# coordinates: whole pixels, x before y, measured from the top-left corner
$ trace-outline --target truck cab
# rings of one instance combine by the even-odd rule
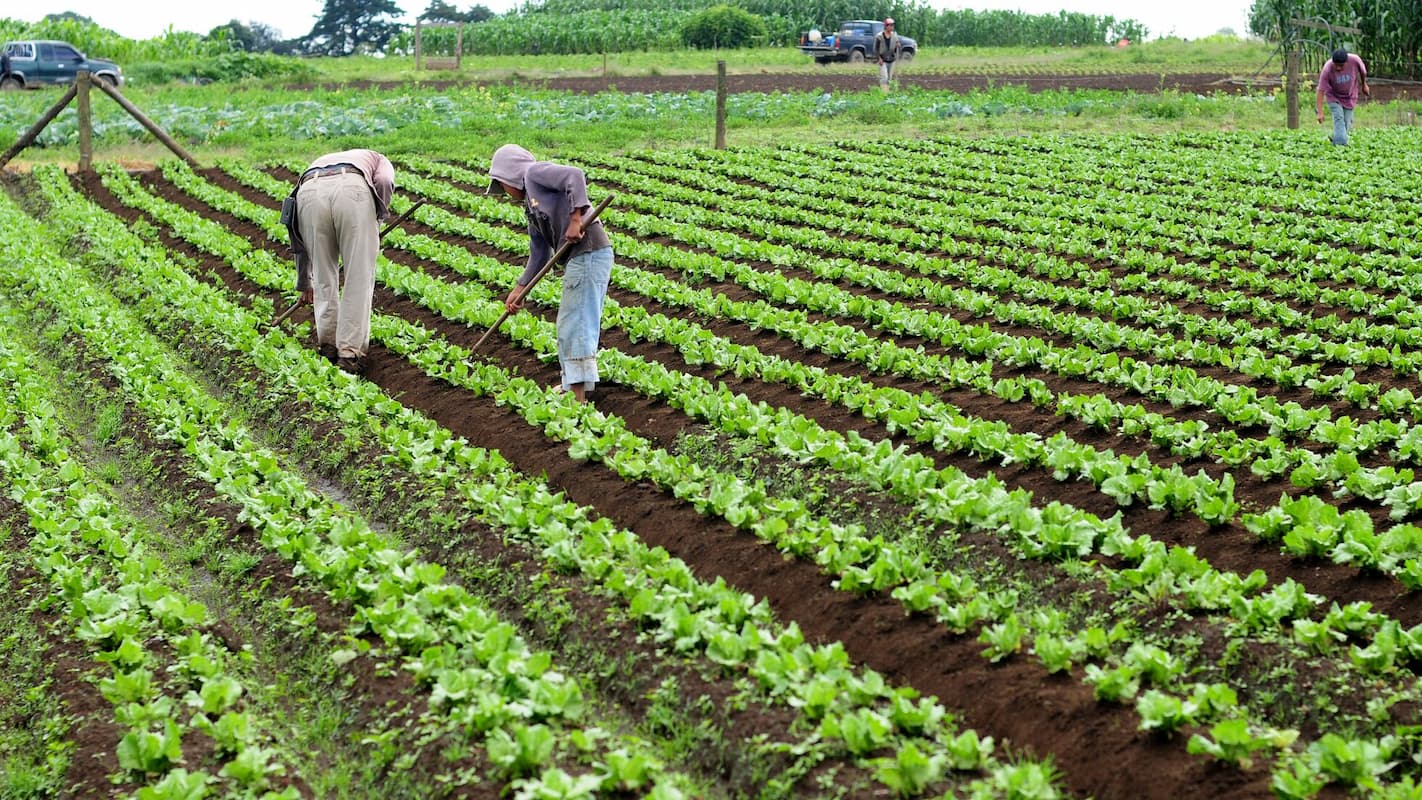
[[[98,79],[116,87],[123,85],[122,69],[115,62],[90,58],[67,42],[51,40],[19,40],[7,42],[0,51],[0,90],[16,90],[26,88],[37,88],[44,85],[64,85],[74,83],[80,71],[89,71]]]
[[[874,59],[873,38],[883,32],[884,25],[882,20],[848,20],[840,23],[835,33],[823,34],[817,30],[812,30],[802,35],[799,46],[801,52],[814,57],[817,63],[824,64],[836,61],[847,61],[851,63],[859,63]],[[903,49],[901,59],[909,62],[916,54],[916,41],[909,37],[899,34]]]

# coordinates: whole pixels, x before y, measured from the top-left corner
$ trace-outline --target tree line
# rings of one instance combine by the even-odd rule
[[[1137,21],[1071,12],[1034,15],[1016,11],[937,10],[918,0],[736,0],[731,4],[694,0],[533,0],[507,14],[497,15],[481,4],[462,11],[443,0],[431,0],[419,19],[425,22],[450,22],[462,25],[465,54],[584,53],[648,50],[687,46],[794,46],[802,32],[814,27],[829,30],[845,19],[896,17],[901,31],[916,38],[922,46],[1080,46],[1143,38],[1148,31]],[[393,0],[325,0],[322,12],[308,33],[287,39],[267,23],[232,20],[201,36],[173,34],[162,39],[182,39],[182,49],[290,55],[341,56],[364,52],[409,52],[414,47],[411,27],[395,20],[405,13]],[[93,24],[87,17],[67,12],[48,16],[29,33],[12,32],[11,37],[46,35],[64,22],[65,38],[81,49],[125,60],[136,54],[99,28],[89,35],[78,29]],[[442,35],[453,40],[453,31],[430,31],[431,43],[438,47]],[[706,32],[696,39],[684,35],[691,26]],[[0,18],[0,32],[10,23],[25,25]],[[726,32],[715,29],[718,23],[732,26]]]
[[[462,11],[444,0],[430,0],[419,20],[462,24],[464,49],[467,54],[588,53],[659,49],[683,46],[794,46],[805,29],[832,30],[842,19],[895,17],[900,31],[915,38],[924,47],[981,46],[1081,46],[1142,39],[1150,32],[1139,21],[1072,12],[1034,14],[1005,10],[936,10],[920,0],[734,0],[730,4],[703,0],[530,0],[508,14],[497,15],[480,3]],[[288,39],[264,23],[231,21],[204,35],[170,31],[150,43],[128,41],[71,12],[52,14],[36,25],[0,18],[0,33],[7,38],[39,37],[67,39],[84,50],[119,59],[145,60],[144,48],[158,47],[181,57],[208,57],[223,53],[340,56],[363,52],[409,52],[414,46],[410,27],[395,20],[405,13],[393,0],[325,0],[321,15],[307,34]],[[1274,42],[1299,34],[1310,64],[1318,64],[1330,49],[1343,45],[1362,56],[1375,76],[1422,77],[1422,3],[1417,0],[1252,0],[1249,25],[1252,34]],[[1334,33],[1292,25],[1294,18],[1360,29],[1361,35]],[[440,34],[453,38],[452,30],[434,30],[431,43],[438,46]],[[695,41],[684,35],[692,25],[705,34]],[[707,14],[719,11],[708,30]],[[719,32],[714,24],[735,26]]]

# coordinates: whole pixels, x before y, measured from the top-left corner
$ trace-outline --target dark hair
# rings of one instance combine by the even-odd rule
[[[1348,51],[1342,47],[1332,52],[1332,61],[1336,64],[1340,65],[1345,64],[1348,60]]]

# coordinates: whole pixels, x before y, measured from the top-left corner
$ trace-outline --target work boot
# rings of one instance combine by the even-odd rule
[[[334,364],[338,361],[338,351],[335,345],[327,343],[323,343],[318,346],[317,351],[319,355]]]
[[[368,367],[366,356],[346,357],[344,356],[337,359],[336,364],[340,369],[354,375],[364,375]]]

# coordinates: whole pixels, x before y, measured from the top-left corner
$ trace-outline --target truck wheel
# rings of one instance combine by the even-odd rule
[[[23,88],[23,83],[17,78],[12,76],[8,76],[0,81],[0,91],[4,91],[19,90]]]
[[[864,51],[857,49],[850,52],[849,59],[850,63],[859,64],[865,62],[865,56]]]
[[[96,77],[111,87],[117,87],[117,81],[112,75],[102,74]]]
[[[902,62],[909,62],[913,60],[915,56],[915,51],[911,50],[906,50],[901,53],[899,60]]]

